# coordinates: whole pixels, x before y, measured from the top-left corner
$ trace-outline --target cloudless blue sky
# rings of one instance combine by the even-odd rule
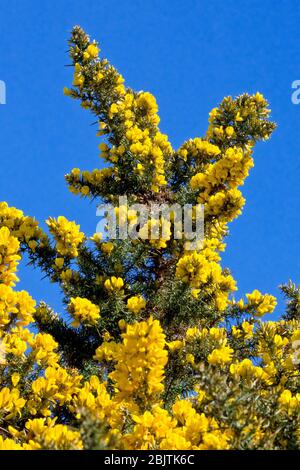
[[[261,91],[270,102],[273,118],[279,125],[270,142],[258,144],[255,153],[255,167],[242,190],[247,200],[243,214],[231,224],[223,266],[229,266],[238,282],[240,294],[256,289],[278,295],[277,285],[292,278],[296,283],[300,282],[299,238],[300,230],[299,210],[300,202],[299,184],[300,162],[300,107],[291,103],[291,83],[300,77],[300,2],[296,0],[277,1],[273,0],[200,0],[196,1],[184,0],[43,0],[2,0],[0,7],[0,79],[5,81],[7,89],[7,105],[0,105],[0,143],[1,161],[0,198],[43,221],[49,216],[63,215],[78,222],[87,233],[94,233],[97,221],[94,205],[69,194],[63,177],[71,168],[92,169],[100,165],[93,117],[76,102],[63,96],[61,89],[72,82],[71,69],[64,66],[70,62],[67,55],[67,39],[73,25],[79,24],[100,42],[102,53],[121,71],[129,87],[151,91],[156,97],[160,108],[161,130],[168,134],[175,148],[188,138],[203,135],[207,126],[208,113],[224,96]],[[57,309],[61,307],[57,288],[41,278],[41,273],[23,266],[19,269],[22,280],[19,286],[28,289],[37,300],[44,299]]]

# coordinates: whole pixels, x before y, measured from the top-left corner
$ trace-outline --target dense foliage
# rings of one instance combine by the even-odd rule
[[[177,150],[173,149],[167,137],[159,131],[158,108],[154,97],[148,92],[136,92],[125,86],[123,78],[107,60],[99,57],[99,47],[76,25],[69,41],[74,76],[72,88],[65,88],[64,93],[78,101],[95,116],[98,126],[100,157],[106,162],[102,169],[86,170],[74,169],[65,177],[71,192],[84,198],[114,204],[118,220],[134,224],[139,214],[118,205],[118,197],[126,194],[129,204],[205,204],[204,243],[192,250],[187,239],[174,239],[175,220],[160,220],[160,226],[164,226],[164,237],[109,240],[97,232],[91,238],[82,233],[78,224],[61,216],[47,219],[49,234],[45,233],[34,219],[4,202],[0,204],[0,449],[293,449],[299,447],[300,435],[299,345],[300,341],[300,290],[291,283],[282,287],[287,299],[286,313],[277,321],[265,321],[262,317],[275,309],[275,297],[254,290],[243,299],[235,299],[236,284],[228,269],[222,269],[220,262],[229,223],[240,214],[245,201],[239,188],[253,165],[252,156],[255,142],[269,138],[275,126],[269,119],[268,104],[261,94],[227,97],[210,113],[208,130],[204,138],[189,139]],[[17,266],[23,255],[51,281],[59,284],[66,311],[59,315],[43,302],[37,305],[27,292],[15,290]],[[140,229],[146,231],[151,227],[151,219]]]

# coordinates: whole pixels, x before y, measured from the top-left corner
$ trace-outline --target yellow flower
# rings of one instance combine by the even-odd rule
[[[50,231],[53,235],[56,241],[56,249],[58,253],[64,256],[68,256],[74,258],[78,256],[78,246],[83,242],[84,238],[83,232],[80,232],[80,226],[75,224],[75,222],[68,221],[64,216],[60,216],[56,219],[50,217],[46,222],[49,227]]]
[[[235,117],[235,121],[238,122],[244,121],[243,120],[243,118],[241,116],[239,111],[238,111]]]
[[[119,320],[118,325],[120,329],[121,330],[125,330],[126,328],[126,323],[124,319],[120,319],[122,320]]]
[[[69,88],[65,87],[64,86],[63,91],[64,95],[66,96],[70,96],[72,92]]]
[[[300,393],[296,393],[295,395],[292,395],[291,391],[287,389],[285,389],[281,394],[279,398],[278,397],[278,402],[281,406],[285,408],[291,413],[295,411],[299,412],[300,408]]]
[[[119,400],[124,398],[134,400],[143,398],[147,402],[152,403],[156,401],[156,395],[163,391],[164,366],[167,364],[167,352],[165,348],[165,336],[158,321],[151,317],[146,321],[136,323],[132,325],[127,325],[126,332],[122,334],[123,342],[119,343],[110,342],[100,346],[96,351],[95,359],[102,360],[103,356],[103,349],[108,348],[109,358],[117,362],[114,371],[108,375],[114,383],[118,393]]]
[[[108,145],[105,143],[103,142],[99,144],[99,149],[103,152],[107,152],[109,149]]]
[[[231,137],[234,133],[234,128],[231,126],[227,126],[229,127],[226,127],[225,131],[228,137]]]
[[[186,359],[185,357],[187,363],[193,365],[195,363],[195,359],[193,354],[190,353],[186,355]]]
[[[21,258],[18,254],[19,246],[19,242],[17,238],[11,235],[10,230],[6,227],[1,227],[0,230],[0,281],[9,286],[14,286],[18,279],[15,273],[18,263]]]
[[[113,116],[113,115],[118,113],[118,105],[116,103],[112,103],[111,107],[110,108],[110,115]]]
[[[244,360],[238,363],[232,364],[230,366],[230,372],[234,375],[240,376],[248,380],[253,380],[257,378],[266,382],[267,384],[269,381],[269,377],[267,373],[260,367],[256,366],[255,367],[250,359],[244,359]]]
[[[134,296],[129,298],[127,301],[127,307],[129,310],[135,314],[139,314],[141,310],[145,308],[146,306],[146,302],[144,298],[140,295],[136,296]]]
[[[7,420],[16,415],[21,415],[21,409],[25,406],[26,400],[20,397],[20,392],[15,387],[12,391],[7,387],[5,387],[0,390],[0,408],[2,412],[6,417]]]
[[[14,441],[13,439],[7,438],[3,438],[1,435],[0,438],[0,450],[23,450],[22,446]]]
[[[104,253],[109,255],[113,250],[114,248],[114,244],[111,242],[105,242],[101,244],[101,251]]]
[[[188,328],[186,332],[186,339],[188,340],[192,340],[200,336],[200,332],[198,328],[196,327],[192,327],[194,328]]]
[[[113,292],[114,291],[118,291],[122,289],[124,285],[124,282],[122,278],[113,276],[112,277],[106,280],[104,284],[105,288],[109,291]]]
[[[232,356],[234,351],[229,347],[225,346],[217,349],[214,349],[208,356],[208,360],[209,364],[214,365],[222,365],[227,363],[231,361],[232,360]]]
[[[175,340],[167,343],[167,345],[170,351],[174,351],[179,350],[183,347],[184,344],[183,341],[179,340]]]
[[[71,298],[70,302],[68,306],[68,310],[71,315],[74,319],[71,326],[78,327],[81,323],[85,324],[90,325],[98,324],[97,323],[100,317],[100,308],[88,300],[88,299],[78,297],[74,298]]]
[[[64,258],[56,258],[55,260],[55,264],[60,270],[63,267],[64,263]]]
[[[200,289],[193,288],[191,291],[191,294],[194,299],[198,299],[200,291]]]
[[[87,60],[97,58],[99,53],[99,50],[96,44],[90,44],[84,52],[83,54],[85,59]]]
[[[14,387],[16,387],[20,380],[20,375],[17,373],[13,373],[11,377],[11,380]]]
[[[274,310],[277,304],[276,298],[274,296],[267,294],[261,294],[258,290],[254,290],[251,294],[246,294],[246,296],[248,300],[248,307],[252,309],[254,309],[254,315],[260,317],[267,313],[272,313]]]
[[[210,273],[209,264],[206,259],[202,254],[192,253],[193,254],[186,255],[181,258],[177,264],[176,271],[176,277],[183,281],[183,282],[188,283],[193,287],[199,287],[203,283],[207,282]]]

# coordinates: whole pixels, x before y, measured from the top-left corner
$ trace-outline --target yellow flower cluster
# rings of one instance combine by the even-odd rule
[[[228,294],[236,289],[236,285],[234,280],[230,274],[223,274],[221,266],[217,262],[219,257],[215,250],[207,245],[206,245],[202,251],[183,255],[179,260],[176,267],[176,278],[192,287],[192,293],[193,297],[198,298],[199,293],[203,287],[204,292],[209,293],[211,298],[214,302],[218,310],[224,310],[228,303]]]
[[[72,431],[69,427],[62,424],[55,424],[56,419],[49,419],[41,418],[27,421],[25,426],[31,440],[35,442],[35,449],[44,448],[52,450],[81,450],[83,447],[80,434],[78,431]]]
[[[85,88],[93,88],[97,94],[101,92],[99,86],[101,85],[104,95],[111,97],[106,101],[110,103],[103,112],[103,116],[99,121],[99,136],[108,133],[108,129],[114,131],[115,128],[122,129],[122,134],[118,133],[120,142],[110,146],[103,142],[99,146],[103,158],[114,165],[114,168],[99,170],[95,169],[92,173],[86,171],[82,172],[75,168],[67,178],[72,192],[76,194],[80,193],[84,196],[92,196],[96,186],[102,183],[108,177],[113,176],[116,180],[120,180],[122,165],[126,165],[127,173],[130,165],[133,178],[140,177],[149,184],[152,191],[158,192],[159,188],[166,185],[165,170],[165,161],[173,152],[170,144],[165,135],[161,133],[157,127],[159,123],[158,108],[155,98],[152,94],[143,91],[136,93],[129,89],[124,87],[124,78],[104,59],[98,59],[99,49],[95,43],[88,43],[86,39],[82,51],[82,59],[80,60],[77,47],[70,53],[74,61],[74,75],[73,86],[78,89],[80,97]],[[65,88],[64,93],[74,98],[79,98],[76,91]],[[93,109],[93,103],[87,100],[82,100],[82,107]]]
[[[247,321],[243,321],[239,328],[238,326],[233,325],[232,328],[232,334],[235,338],[239,338],[241,337],[245,339],[243,340],[251,339],[253,336],[254,324],[252,324]]]
[[[209,158],[216,158],[221,152],[219,147],[197,137],[198,138],[191,139],[184,143],[180,148],[178,152],[179,155],[183,160],[188,161],[192,158],[197,161],[195,163],[201,163]]]
[[[151,411],[147,411],[141,415],[133,415],[132,417],[135,424],[132,432],[124,436],[124,441],[125,447],[130,449],[139,448],[143,450],[155,449],[156,448],[164,450],[223,450],[229,448],[230,432],[222,432],[219,425],[214,419],[208,418],[202,413],[197,413],[189,400],[179,400],[173,405],[171,414],[158,406],[154,407]]]
[[[268,103],[260,93],[256,93],[255,95],[251,96],[245,94],[240,96],[235,100],[230,97],[226,97],[219,108],[215,108],[210,112],[209,121],[209,127],[206,136],[215,143],[222,147],[233,141],[234,143],[239,137],[246,139],[243,143],[253,144],[253,138],[259,137],[265,140],[269,138],[274,126],[267,119],[269,115]],[[245,138],[245,135],[250,127],[256,131],[253,136]],[[240,129],[242,129],[242,135],[240,135]],[[226,116],[225,120],[222,116]]]
[[[274,310],[276,306],[277,302],[274,296],[267,294],[263,295],[257,290],[255,290],[251,293],[246,295],[248,302],[248,308],[254,309],[255,311],[255,315],[259,316],[260,317],[267,313],[272,313]]]
[[[129,401],[141,400],[145,403],[156,401],[156,396],[163,391],[164,366],[167,364],[167,352],[165,348],[165,337],[158,321],[151,317],[146,321],[127,326],[126,332],[122,334],[123,343],[119,344],[112,342],[100,346],[96,351],[95,358],[101,361],[106,357],[109,361],[112,357],[116,363],[115,370],[109,376],[114,383],[117,390],[119,399],[125,399]]]
[[[164,162],[164,154],[171,155],[172,149],[165,135],[161,133],[155,128],[159,121],[157,114],[158,108],[154,97],[149,93],[142,92],[136,97],[130,90],[124,95],[124,99],[117,104],[111,104],[110,113],[111,118],[117,118],[122,120],[126,129],[125,136],[127,141],[128,149],[133,157],[136,165],[135,170],[138,173],[143,173],[145,163],[152,171],[152,190],[157,192],[160,186],[166,185]],[[112,149],[112,153],[122,154],[125,150],[124,146],[117,149]],[[144,129],[140,127],[140,119],[146,127]]]
[[[76,63],[74,66],[74,72],[73,85],[79,87],[81,87],[84,83],[84,77],[82,73],[82,66],[81,68],[80,64]],[[65,91],[66,93],[66,90]]]
[[[172,354],[179,359],[183,367],[191,366],[196,372],[202,371],[206,363],[216,367],[219,372],[223,369],[230,373],[235,381],[250,385],[256,383],[264,390],[266,386],[274,385],[274,389],[270,389],[271,395],[276,389],[275,385],[280,378],[282,391],[287,383],[295,383],[300,379],[294,350],[295,338],[300,338],[299,327],[299,322],[289,322],[283,321],[258,323],[255,331],[254,324],[243,320],[242,325],[232,327],[231,331],[221,327],[203,328],[193,327],[186,330],[185,336],[180,340],[175,340],[168,343],[168,347]],[[237,350],[249,347],[249,341],[256,345],[256,358],[261,365],[256,365],[253,360],[239,358]]]
[[[0,449],[4,450],[15,449],[33,450],[42,448],[55,449],[82,449],[82,444],[79,433],[62,424],[55,424],[56,419],[49,418],[27,419],[31,415],[42,415],[46,417],[52,415],[51,406],[60,403],[70,402],[81,380],[80,376],[72,376],[57,364],[61,357],[55,351],[59,345],[49,333],[33,333],[24,327],[33,322],[33,315],[35,311],[35,303],[26,291],[16,292],[2,280],[0,284],[0,334],[1,348],[0,375],[1,379],[0,396],[0,421],[7,423],[6,438],[0,436]],[[1,229],[3,254],[0,260],[0,270],[4,273],[4,267],[8,265],[8,257],[13,251],[17,252],[19,243],[6,226]],[[11,424],[21,417],[24,424],[24,429],[17,429]],[[8,266],[13,274],[16,267],[16,263],[12,263]],[[42,368],[45,368],[45,376],[40,376]],[[11,229],[16,229],[16,225],[11,225]]]
[[[21,444],[16,443],[13,439],[9,438],[3,438],[1,435],[0,437],[0,450],[22,450],[25,448],[20,445]]]
[[[32,349],[31,356],[32,360],[35,360],[38,365],[47,366],[55,366],[57,363],[60,357],[55,351],[58,347],[58,344],[50,334],[44,333],[39,333],[31,338],[28,336],[28,343]]]
[[[127,308],[132,312],[135,314],[139,314],[141,310],[143,310],[146,306],[146,302],[144,298],[140,295],[136,296],[134,296],[129,298],[127,301]]]
[[[101,245],[101,251],[109,256],[112,251],[113,251],[114,247],[113,243],[111,242],[103,242]]]
[[[264,380],[268,383],[269,381],[269,376],[262,368],[258,366],[254,366],[251,360],[249,359],[245,359],[239,363],[233,364],[230,365],[230,372],[237,375],[249,380],[257,379]]]
[[[28,325],[33,319],[32,315],[35,311],[35,303],[28,293],[24,291],[17,292],[13,290],[11,286],[15,284],[18,279],[15,274],[17,263],[21,258],[18,253],[19,245],[17,238],[13,236],[8,228],[5,226],[0,229],[0,328],[5,328],[6,330],[10,327],[21,326]],[[4,336],[0,329],[0,338]]]
[[[99,53],[99,49],[98,49],[97,45],[92,43],[91,45],[90,43],[84,52],[83,55],[85,60],[89,60],[97,58]]]
[[[209,364],[214,365],[220,365],[225,364],[231,362],[234,351],[232,348],[225,346],[222,347],[218,349],[215,349],[209,354],[208,359]]]
[[[224,156],[215,163],[207,165],[204,173],[198,173],[194,176],[192,178],[190,183],[193,190],[201,190],[199,197],[199,202],[207,202],[211,194],[216,191],[220,187],[228,186],[231,188],[235,188],[238,186],[243,184],[245,178],[248,176],[249,170],[253,165],[253,160],[250,151],[245,152],[241,148],[235,147],[229,147],[225,152]]]
[[[206,214],[215,216],[226,222],[230,221],[239,214],[244,203],[241,193],[237,190],[237,186],[242,185],[245,179],[248,175],[249,170],[253,165],[253,161],[250,150],[245,151],[237,147],[229,147],[221,158],[217,162],[207,165],[204,172],[198,173],[192,177],[190,182],[191,188],[195,191],[199,191],[198,202],[205,204],[205,208]]]
[[[0,392],[0,402],[1,416],[8,420],[18,414],[21,415],[21,410],[25,404],[25,400],[20,397],[20,392],[15,388],[11,390],[7,387],[3,387]]]
[[[73,194],[80,194],[83,196],[90,196],[90,187],[96,186],[100,184],[108,177],[112,175],[112,168],[95,169],[91,172],[87,171],[83,171],[81,172],[79,168],[75,168],[71,171],[70,176],[72,183],[69,188]]]
[[[15,271],[17,267],[17,264],[21,257],[18,254],[19,247],[19,243],[16,237],[12,236],[8,228],[3,226],[0,230],[0,282],[1,282],[9,286],[13,286],[18,279],[15,274]]]
[[[69,256],[70,258],[74,258],[78,256],[78,246],[83,242],[84,238],[83,232],[80,232],[80,226],[75,224],[75,222],[67,220],[64,216],[60,216],[56,219],[52,218],[47,219],[47,224],[49,227],[50,231],[54,237],[56,242],[56,249],[58,253],[64,256]]]
[[[33,382],[31,387],[32,391],[32,394],[27,401],[26,406],[31,415],[40,415],[47,417],[52,415],[52,408],[57,404],[61,406],[71,403],[74,394],[80,390],[80,386],[81,376],[70,372],[56,364],[53,366],[45,368],[44,376],[39,377]]]
[[[14,292],[12,288],[4,284],[0,284],[0,326],[4,327],[5,326],[10,325],[8,326],[18,325],[22,326],[31,323],[33,318],[32,315],[35,311],[35,302],[26,291]]]
[[[121,290],[124,286],[124,282],[122,278],[113,276],[111,278],[107,279],[104,283],[105,288],[110,292],[116,292]]]
[[[154,217],[150,218],[145,224],[139,231],[139,237],[146,240],[150,237],[149,241],[150,245],[158,249],[167,248],[167,242],[171,240],[172,234],[172,224],[170,220],[161,216],[159,219]]]
[[[300,408],[300,393],[296,393],[295,395],[292,394],[290,390],[287,389],[283,391],[278,399],[278,403],[284,408],[291,414],[294,412],[299,412]]]
[[[192,287],[198,287],[202,284],[206,283],[210,274],[210,264],[204,255],[200,253],[194,253],[185,255],[178,261],[176,269],[176,277],[180,279],[183,282],[188,284]]]
[[[242,196],[241,192],[237,189],[230,189],[227,191],[219,191],[211,196],[208,203],[205,206],[206,214],[212,216],[217,217],[222,221],[228,222],[232,220],[239,215],[240,215],[245,202],[245,200]]]
[[[70,410],[75,413],[77,419],[81,419],[81,412],[85,410],[101,421],[105,421],[111,428],[111,430],[108,434],[107,439],[108,442],[112,435],[121,434],[118,431],[118,427],[122,428],[126,403],[121,402],[117,402],[110,394],[107,389],[107,385],[105,382],[101,382],[97,376],[92,375],[82,386],[77,394],[73,398],[72,404],[70,406]]]
[[[33,253],[37,247],[43,247],[47,245],[48,241],[47,237],[39,227],[37,221],[30,217],[24,215],[22,211],[17,209],[13,207],[9,207],[6,202],[0,202],[0,227],[2,228],[7,227],[10,231],[11,236],[13,236],[22,244],[26,244]]]
[[[83,446],[79,432],[71,430],[68,426],[61,424],[55,424],[56,418],[41,418],[37,419],[30,419],[26,422],[24,431],[20,432],[10,426],[10,432],[21,441],[22,438],[27,440],[21,445],[17,443],[12,439],[5,439],[1,438],[0,443],[0,450],[37,450],[41,449],[58,450],[81,450]]]
[[[96,305],[95,305],[87,299],[78,297],[71,299],[68,306],[68,310],[73,318],[72,326],[77,327],[82,324],[91,325],[96,325],[100,317],[100,308]]]

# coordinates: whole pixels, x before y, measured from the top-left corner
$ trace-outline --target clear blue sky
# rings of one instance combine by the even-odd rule
[[[298,0],[275,1],[271,0],[238,1],[204,0],[123,0],[43,0],[11,0],[0,2],[0,79],[7,83],[7,105],[0,105],[1,153],[1,173],[0,198],[42,221],[48,217],[63,214],[72,220],[76,219],[88,233],[93,233],[97,222],[94,205],[73,196],[67,190],[63,176],[72,168],[93,169],[99,163],[93,118],[75,102],[63,96],[62,89],[71,82],[71,70],[64,65],[68,63],[66,40],[73,25],[79,24],[100,42],[103,54],[122,72],[128,85],[154,93],[159,103],[162,131],[168,133],[174,148],[187,138],[203,135],[206,129],[208,113],[225,95],[261,91],[271,103],[273,118],[279,125],[270,142],[257,145],[255,156],[255,166],[243,189],[247,202],[242,216],[232,223],[223,265],[229,266],[238,282],[241,295],[256,288],[277,295],[277,286],[290,278],[300,283],[299,235],[300,231],[299,211],[300,201],[299,184],[300,162],[300,107],[291,103],[291,83],[300,77],[300,4]],[[41,274],[23,266],[21,287],[28,289],[37,300],[44,299],[57,309],[60,305],[58,291],[45,280],[41,282]]]

